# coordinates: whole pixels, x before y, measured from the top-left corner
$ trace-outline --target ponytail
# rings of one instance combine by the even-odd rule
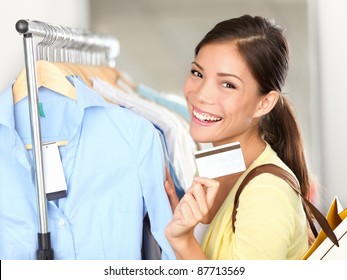
[[[303,142],[301,132],[292,107],[286,97],[280,96],[279,100],[271,112],[263,117],[260,122],[260,132],[264,140],[268,142],[282,160],[295,174],[300,184],[302,195],[308,199],[310,186],[309,175],[304,153]]]

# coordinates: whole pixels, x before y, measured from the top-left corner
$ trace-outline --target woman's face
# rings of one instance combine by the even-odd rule
[[[237,141],[241,142],[257,132],[257,117],[255,117],[255,113],[261,99],[258,90],[258,85],[234,44],[225,42],[226,43],[215,43],[206,45],[201,48],[195,60],[192,64],[191,71],[185,82],[184,88],[184,92],[191,115],[190,132],[194,140],[198,142],[212,142],[215,146]]]

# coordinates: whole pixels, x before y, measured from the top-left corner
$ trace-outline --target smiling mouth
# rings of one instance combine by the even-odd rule
[[[194,109],[193,112],[194,117],[198,119],[198,120],[202,122],[209,123],[217,122],[223,119],[220,117],[203,112],[199,112]]]

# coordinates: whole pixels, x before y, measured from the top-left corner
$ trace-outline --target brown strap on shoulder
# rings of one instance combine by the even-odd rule
[[[338,247],[338,241],[334,233],[323,214],[308,200],[301,194],[300,186],[297,180],[289,173],[280,167],[273,164],[265,164],[254,168],[248,173],[240,185],[236,193],[234,202],[234,206],[232,214],[232,228],[235,233],[235,228],[236,214],[239,203],[239,198],[241,193],[248,183],[256,176],[263,173],[269,173],[279,177],[286,181],[301,197],[303,201],[304,210],[312,231],[317,238],[318,233],[315,227],[310,215],[307,210],[308,207],[309,209],[316,220],[330,240]]]

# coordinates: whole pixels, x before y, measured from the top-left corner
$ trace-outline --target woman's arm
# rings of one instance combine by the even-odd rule
[[[212,206],[219,188],[219,182],[215,180],[206,178],[195,178],[192,187],[189,188],[184,196],[178,204],[174,212],[173,218],[167,227],[165,233],[176,255],[176,259],[207,259],[194,235],[194,228],[208,213]]]

